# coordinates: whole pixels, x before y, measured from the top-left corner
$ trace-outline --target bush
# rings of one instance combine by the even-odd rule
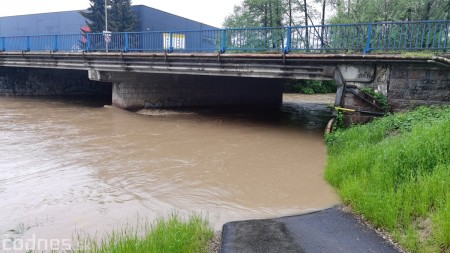
[[[337,89],[336,84],[334,81],[328,81],[308,80],[300,80],[290,83],[286,84],[286,86],[288,86],[289,91],[294,92],[296,92],[306,94],[312,94],[319,93],[317,94],[328,93],[335,93]]]

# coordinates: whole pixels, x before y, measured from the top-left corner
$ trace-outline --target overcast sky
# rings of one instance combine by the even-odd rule
[[[181,16],[200,22],[218,27],[221,27],[225,17],[233,12],[233,6],[241,2],[241,0],[134,0],[133,5],[141,4]],[[33,14],[38,13],[85,9],[89,7],[89,0],[0,0],[0,16],[10,16],[26,14]]]

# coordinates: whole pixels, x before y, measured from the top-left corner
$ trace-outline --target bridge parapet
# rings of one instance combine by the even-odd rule
[[[348,24],[333,24],[308,26],[245,28],[236,28],[201,30],[156,31],[138,32],[111,33],[106,41],[104,33],[93,33],[62,35],[49,35],[0,37],[0,51],[20,51],[35,52],[42,51],[65,52],[156,52],[177,53],[181,52],[190,53],[194,52],[201,53],[216,52],[232,54],[239,53],[272,52],[286,53],[324,53],[357,52],[365,54],[377,51],[386,53],[390,52],[428,50],[445,52],[450,49],[450,20],[429,20],[425,21],[403,22],[387,22]]]

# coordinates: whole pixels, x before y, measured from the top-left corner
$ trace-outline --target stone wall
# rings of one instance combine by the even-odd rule
[[[46,69],[22,68],[18,68],[0,67],[0,95],[7,96],[88,96],[92,95],[101,96],[111,96],[111,84],[101,82],[91,81],[88,77],[88,71],[72,70]]]
[[[450,69],[443,68],[431,65],[419,66],[421,65],[405,65],[397,64],[395,65],[391,65],[391,71],[388,89],[388,95],[389,101],[395,111],[398,111],[413,108],[422,105],[429,105],[446,103],[450,103]]]
[[[113,84],[113,105],[125,109],[131,110],[145,108],[169,108],[188,107],[211,106],[248,105],[273,106],[279,106],[282,102],[282,80],[274,79],[267,79],[213,76],[181,75],[158,74],[121,73],[115,72],[107,72],[106,81],[111,81]],[[105,79],[105,76],[99,79]]]

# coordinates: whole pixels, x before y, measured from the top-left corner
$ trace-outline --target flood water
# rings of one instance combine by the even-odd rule
[[[234,220],[275,217],[302,213],[328,207],[338,203],[337,195],[323,179],[323,173],[326,160],[326,149],[323,137],[323,129],[328,117],[323,105],[297,103],[312,98],[299,95],[287,95],[281,113],[229,112],[207,110],[192,112],[144,111],[140,115],[100,104],[73,100],[0,97],[0,239],[11,238],[71,238],[75,230],[91,234],[102,234],[123,225],[133,223],[138,216],[152,219],[176,211],[183,213],[201,213],[209,218],[215,229],[220,229],[223,223]],[[321,103],[333,103],[333,95],[317,97]]]

